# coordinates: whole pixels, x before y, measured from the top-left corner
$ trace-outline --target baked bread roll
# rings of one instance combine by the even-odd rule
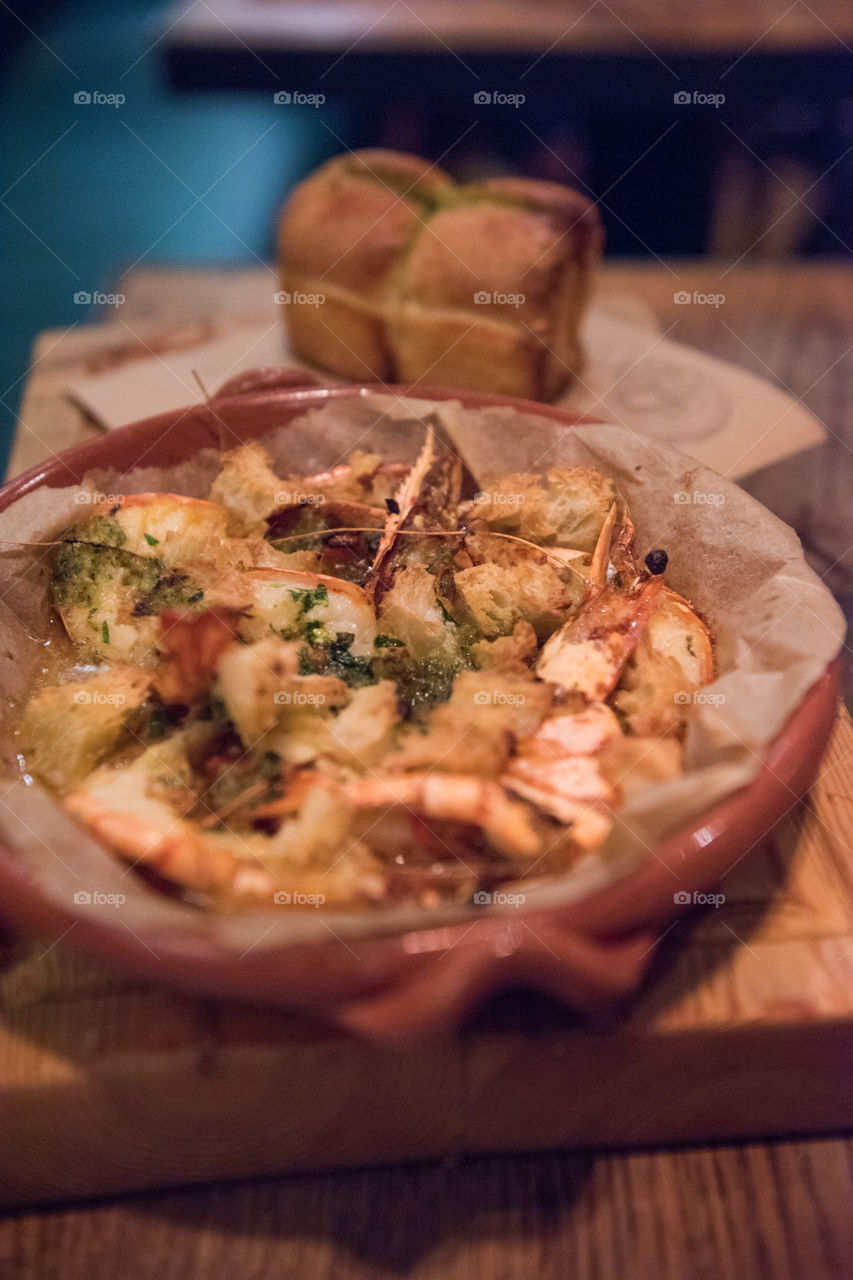
[[[323,295],[322,305],[292,303],[284,310],[294,353],[309,361],[352,379],[431,383],[538,399],[554,399],[581,368],[580,326],[594,265],[600,257],[603,234],[596,207],[579,193],[556,183],[504,178],[461,187],[421,157],[374,149],[335,157],[298,186],[283,210],[279,228],[279,251],[283,288],[292,294]]]

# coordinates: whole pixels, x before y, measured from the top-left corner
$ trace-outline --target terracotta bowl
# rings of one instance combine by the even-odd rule
[[[94,919],[46,895],[12,848],[0,846],[0,912],[11,927],[62,942],[111,965],[189,990],[297,1010],[376,1039],[400,1039],[454,1028],[469,1009],[500,988],[526,986],[550,993],[581,1010],[595,1010],[619,1000],[637,986],[669,921],[686,908],[674,902],[673,885],[687,896],[710,889],[756,843],[812,784],[836,715],[839,667],[834,662],[806,695],[768,751],[755,780],[667,839],[638,870],[604,889],[559,908],[523,907],[509,915],[489,914],[447,925],[371,933],[349,941],[330,935],[324,941],[252,949],[243,955],[212,933],[175,926],[136,936],[114,918]],[[60,487],[79,482],[90,469],[175,464],[221,442],[222,424],[227,424],[228,443],[263,435],[311,408],[376,391],[376,387],[323,387],[307,385],[304,373],[261,371],[231,381],[211,405],[159,415],[73,448],[14,479],[0,491],[0,510],[39,486]],[[506,404],[572,425],[579,417],[556,408],[508,398],[425,388],[417,396],[460,399],[469,407]]]

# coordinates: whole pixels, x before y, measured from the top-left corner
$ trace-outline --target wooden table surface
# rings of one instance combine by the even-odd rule
[[[853,13],[844,0],[813,0],[812,5],[786,0],[716,0],[713,5],[690,4],[680,0],[613,0],[613,4],[588,2],[567,5],[548,0],[493,0],[487,5],[464,0],[421,0],[416,4],[378,0],[328,0],[323,6],[305,6],[278,0],[247,6],[239,0],[208,0],[203,4],[180,0],[162,15],[162,29],[170,41],[203,46],[293,50],[312,49],[360,54],[376,49],[426,49],[435,52],[529,51],[533,54],[576,52],[612,53],[625,51],[653,56],[651,50],[697,53],[730,53],[734,59],[760,42],[763,52],[836,48],[853,35]]]
[[[841,1138],[610,1154],[574,1151],[360,1171],[280,1177],[187,1190],[138,1194],[108,1202],[9,1215],[0,1224],[0,1280],[112,1276],[194,1280],[266,1279],[341,1280],[410,1276],[423,1280],[522,1280],[528,1276],[582,1280],[842,1280],[853,1275],[853,1215],[851,1205],[853,1142]],[[711,290],[725,269],[706,265],[678,266],[675,284],[669,267],[611,266],[603,275],[603,289],[630,292],[650,304],[663,324],[678,318],[677,336],[779,380],[825,421],[832,432],[827,446],[751,479],[748,485],[798,525],[839,596],[850,592],[851,446],[851,421],[844,418],[853,322],[850,282],[836,267],[738,268],[727,274],[725,315],[700,307],[674,308],[673,289]],[[211,314],[228,294],[211,276],[141,273],[124,288],[129,300],[122,320],[133,329],[161,317],[179,292],[185,321]]]

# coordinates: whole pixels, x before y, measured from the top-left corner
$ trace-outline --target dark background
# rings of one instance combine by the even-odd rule
[[[263,63],[247,52],[186,51],[163,37],[163,6],[144,0],[68,3],[36,1],[16,16],[0,6],[3,72],[0,90],[4,142],[0,164],[0,248],[4,306],[0,312],[0,449],[5,460],[33,337],[43,328],[72,326],[93,318],[73,297],[78,291],[120,290],[120,273],[136,263],[195,262],[246,264],[272,257],[275,212],[294,183],[324,159],[348,147],[384,145],[421,152],[463,179],[509,170],[575,184],[600,201],[609,256],[804,255],[849,253],[853,212],[853,95],[850,52],[842,48],[776,56],[757,49],[743,58],[666,56],[666,64],[638,46],[636,55],[567,57],[555,52],[530,69],[531,56],[467,56],[465,66],[440,49],[416,56],[352,53],[331,69],[329,55],[265,55]],[[322,108],[275,105],[276,88],[320,89],[327,95]],[[673,92],[691,88],[726,95],[723,107],[673,106]],[[523,107],[477,105],[473,91],[485,87],[526,94]],[[74,104],[80,89],[126,95],[120,108]],[[795,204],[796,214],[772,228],[780,200]],[[785,189],[806,194],[798,205]]]

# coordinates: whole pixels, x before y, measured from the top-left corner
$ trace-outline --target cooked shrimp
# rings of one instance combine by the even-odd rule
[[[64,798],[65,807],[98,839],[103,841],[133,866],[139,862],[173,883],[204,893],[227,890],[232,893],[273,892],[277,879],[257,861],[241,859],[226,845],[202,833],[165,801],[147,794],[145,769],[136,762],[127,768],[102,768],[90,776],[82,787]]]
[[[324,522],[330,528],[342,527],[358,529],[380,529],[384,527],[387,513],[381,508],[351,501],[336,500],[327,503],[323,509]]]
[[[352,455],[353,461],[337,465],[329,470],[300,478],[303,489],[311,491],[327,491],[331,493],[330,501],[354,499],[356,490],[364,490],[378,477],[382,477],[391,485],[398,484],[410,470],[409,464],[381,462],[376,454],[366,455],[357,451]],[[365,466],[372,457],[374,464]]]
[[[170,493],[144,493],[127,495],[103,502],[93,508],[90,515],[114,522],[123,540],[119,543],[123,550],[139,556],[157,559],[168,569],[198,558],[216,559],[214,548],[226,542],[227,511],[218,503]]]
[[[614,789],[601,772],[600,755],[609,742],[622,736],[617,717],[604,703],[593,703],[579,712],[558,713],[547,718],[535,733],[524,742],[501,780],[503,784],[561,822],[570,826],[573,840],[586,849],[598,846],[609,832],[612,823],[605,809],[616,801]]]
[[[383,584],[384,570],[395,546],[397,534],[413,510],[421,492],[421,488],[435,457],[434,429],[429,427],[424,445],[416,461],[400,485],[388,510],[384,531],[370,571],[367,590],[374,599]]]
[[[427,818],[474,825],[481,828],[487,840],[498,850],[512,857],[533,858],[540,852],[541,842],[533,826],[530,813],[526,806],[508,797],[503,787],[491,780],[459,774],[422,773],[406,775],[376,776],[351,783],[346,789],[347,799],[358,808],[375,809],[405,808]]]
[[[352,868],[328,864],[347,831],[351,813],[329,781],[313,777],[298,812],[271,837],[249,830],[242,834],[225,824],[222,813],[215,814],[221,825],[211,831],[183,816],[197,800],[193,792],[183,789],[180,769],[171,775],[168,751],[162,759],[153,747],[126,768],[100,768],[62,801],[68,810],[96,838],[106,843],[133,867],[139,864],[181,888],[213,897],[240,897],[271,903],[275,892],[287,891],[284,900],[297,905],[304,894],[321,902],[353,898]],[[364,891],[379,894],[383,884],[361,845],[354,853],[355,871],[365,876]],[[173,802],[150,792],[158,787],[175,793]]]
[[[610,562],[611,547],[618,514],[617,503],[612,503],[608,511],[591,558],[588,577],[590,583],[599,587],[604,587]]]
[[[643,633],[663,591],[663,580],[658,576],[640,575],[627,590],[614,584],[589,590],[585,605],[548,639],[542,649],[535,669],[539,678],[555,684],[565,690],[582,692],[589,702],[602,702],[617,684],[624,666]]]
[[[461,485],[461,463],[456,457],[436,456],[433,427],[430,427],[421,453],[390,503],[384,532],[368,575],[366,589],[374,600],[379,600],[392,585],[395,560],[403,559],[410,564],[422,554],[422,549],[407,545],[401,553],[397,549],[398,536],[405,531],[428,533],[454,529],[457,523],[457,511]],[[429,559],[434,557],[435,549],[429,549]],[[417,539],[406,539],[406,544],[421,541]]]
[[[279,476],[262,446],[252,441],[226,454],[208,501],[166,493],[137,494],[89,507],[58,547],[51,582],[54,603],[82,662],[104,664],[82,691],[76,678],[33,696],[23,744],[70,812],[124,861],[195,895],[298,904],[298,893],[326,902],[415,901],[425,904],[532,873],[548,875],[606,842],[621,806],[680,775],[688,705],[714,674],[713,639],[690,603],[663,584],[667,555],[661,548],[638,556],[634,526],[615,482],[588,467],[556,465],[545,474],[495,475],[470,501],[461,502],[463,463],[437,439],[429,418],[413,465],[383,462],[380,454],[355,451],[345,463],[308,475]],[[54,748],[73,709],[73,754]],[[106,683],[124,670],[128,693]]]
[[[301,621],[324,625],[331,636],[341,633],[353,636],[351,651],[354,656],[372,655],[376,631],[376,618],[372,602],[364,589],[346,579],[292,569],[274,569],[260,568],[245,573],[242,580],[251,600],[249,612],[240,625],[241,636],[249,640],[261,639],[270,634],[289,632]]]

